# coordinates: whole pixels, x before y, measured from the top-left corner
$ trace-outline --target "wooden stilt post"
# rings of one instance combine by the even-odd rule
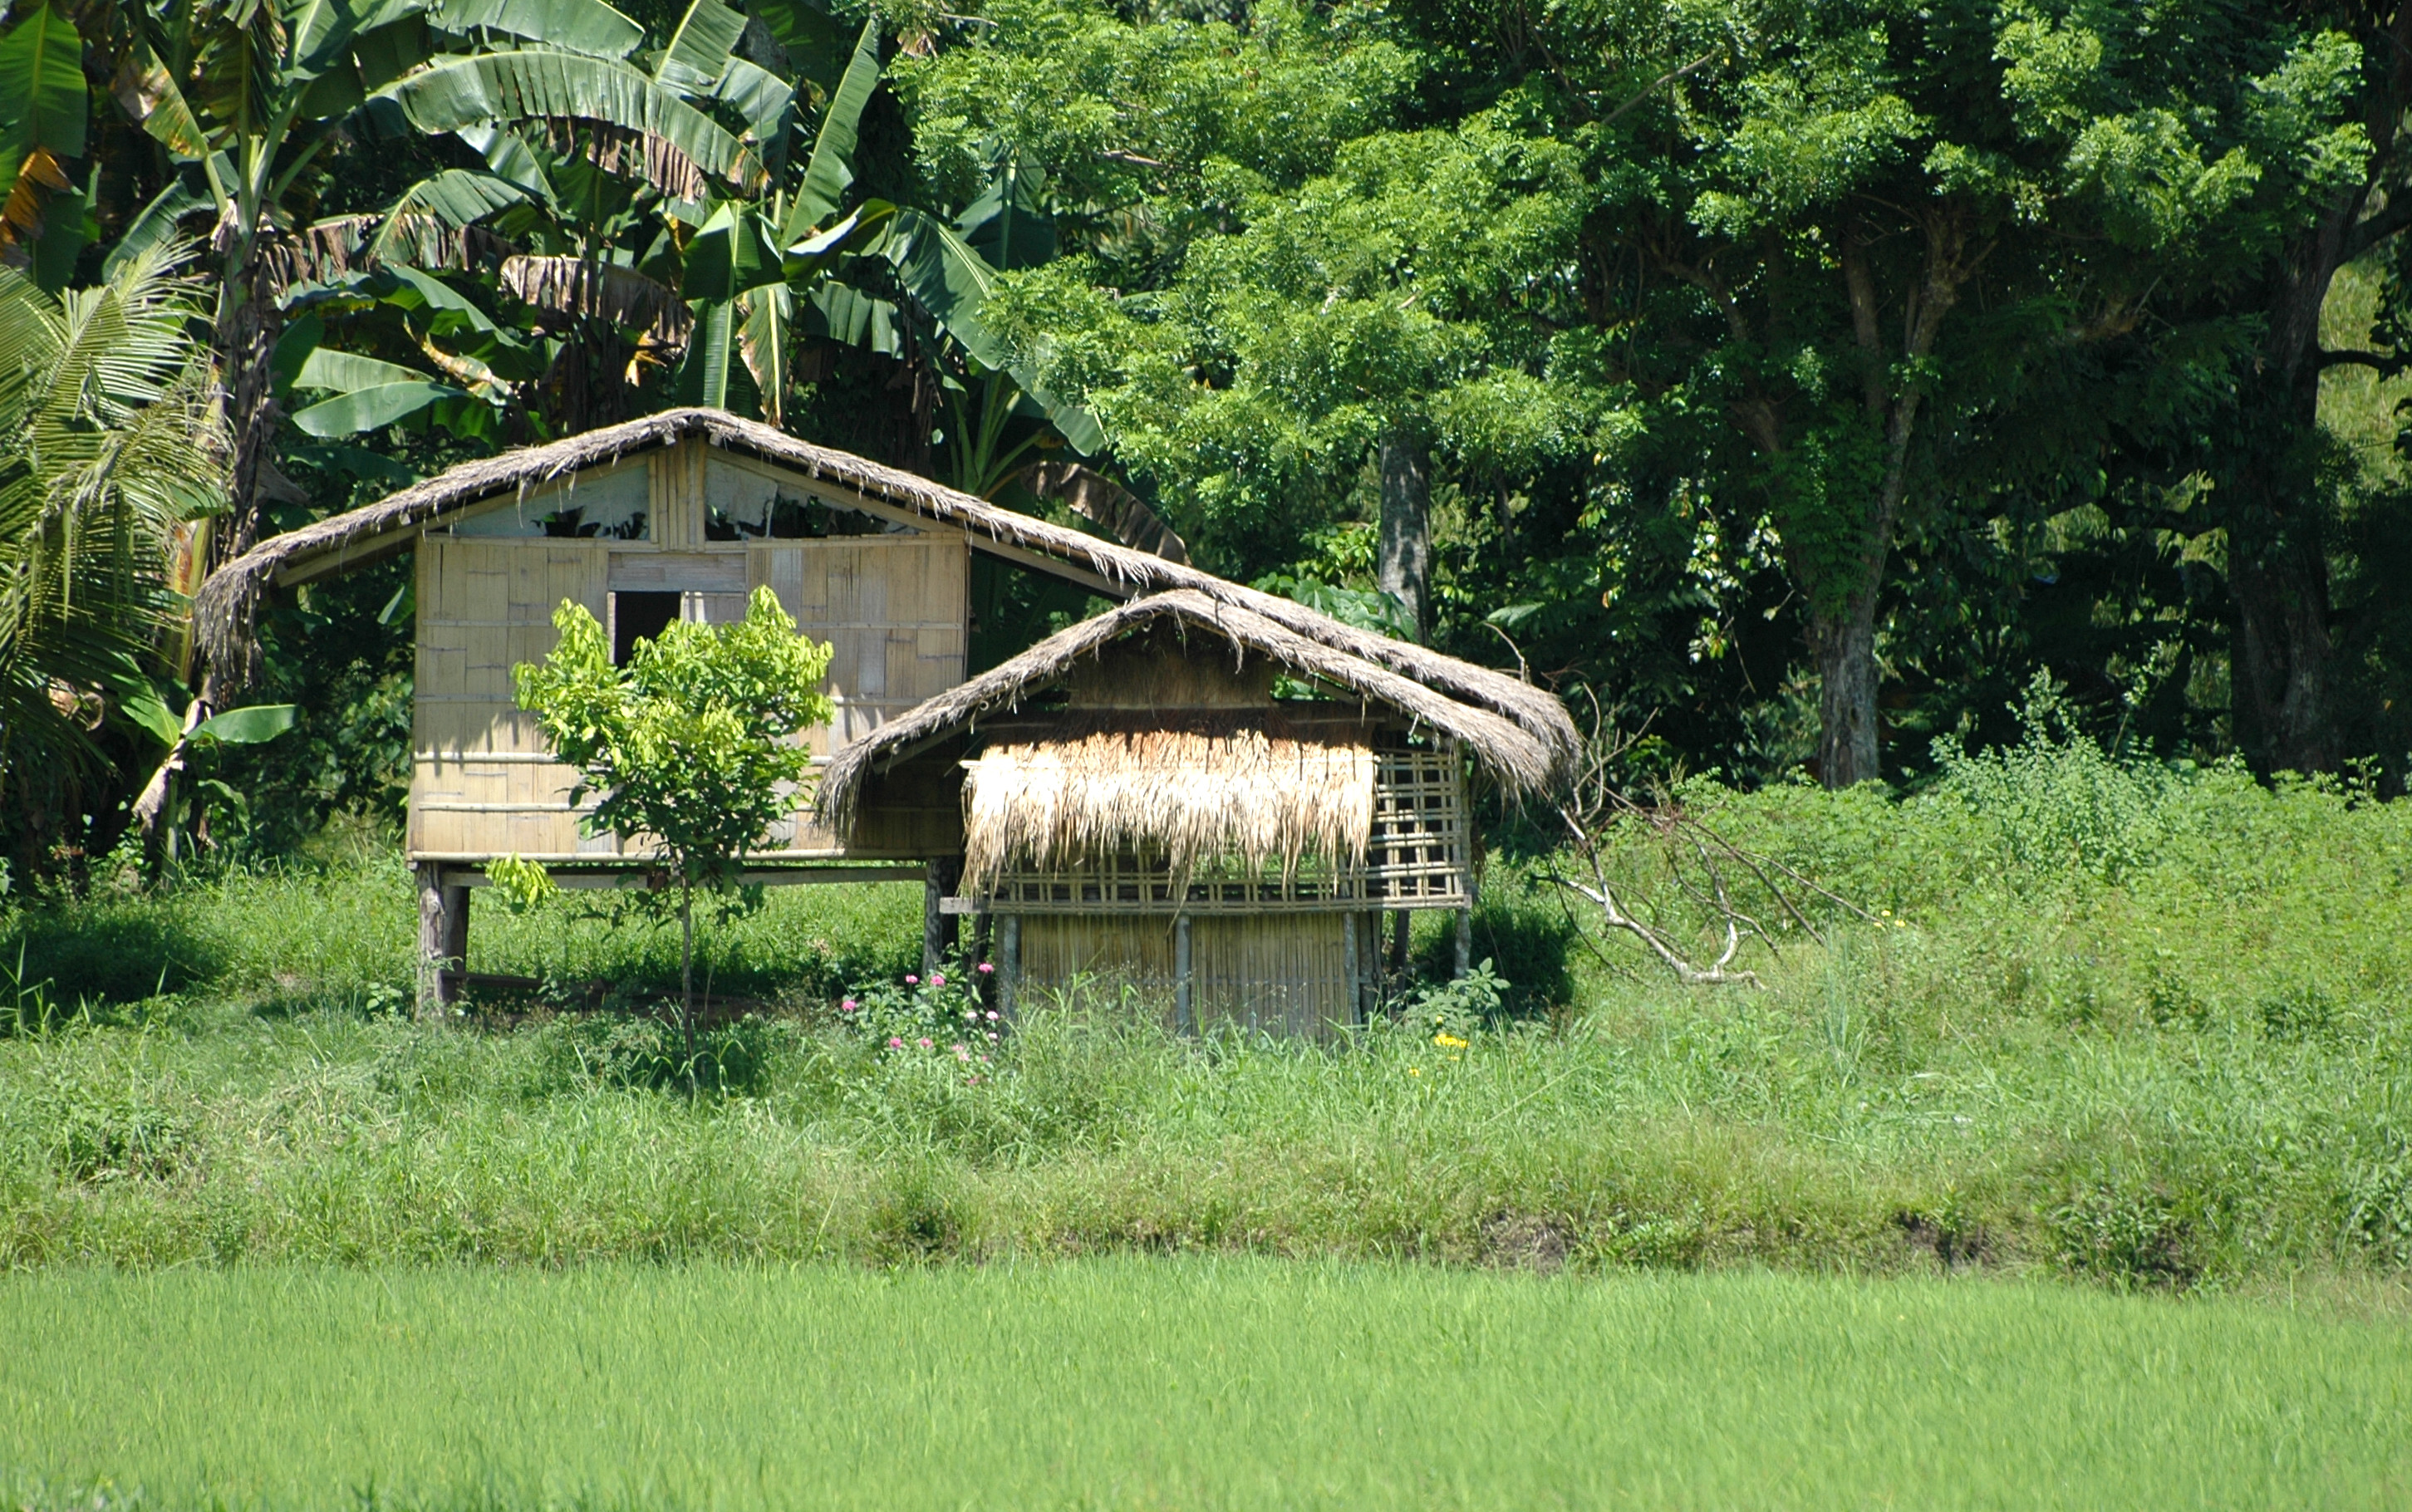
[[[1454,915],[1454,976],[1461,979],[1469,973],[1472,963],[1471,958],[1472,948],[1471,908],[1457,910]]]
[[[956,917],[943,912],[943,900],[951,894],[960,874],[961,858],[931,858],[926,863],[922,974],[926,975],[938,969],[956,943]]]
[[[994,963],[998,981],[1000,1004],[999,1011],[1007,1022],[1014,1019],[1019,996],[1021,967],[1020,936],[1020,917],[1015,915],[1000,916],[997,924],[998,934]]]
[[[1391,930],[1389,966],[1390,972],[1403,974],[1407,970],[1410,951],[1410,913],[1405,909],[1393,909],[1391,913]]]
[[[418,1014],[423,1019],[440,1019],[460,995],[459,975],[464,971],[468,934],[470,889],[464,886],[446,886],[438,864],[430,862],[415,866],[419,908]]]
[[[1191,919],[1185,912],[1175,917],[1174,931],[1175,1020],[1177,1031],[1184,1034],[1193,1033],[1197,1027],[1194,1007]]]
[[[1343,940],[1345,963],[1346,1001],[1351,1021],[1360,1025],[1366,1021],[1366,1016],[1360,946],[1360,918],[1357,913],[1349,912],[1343,915]]]
[[[1383,998],[1380,932],[1382,915],[1380,909],[1367,911],[1362,917],[1358,944],[1365,1015],[1368,1021],[1380,1011]]]

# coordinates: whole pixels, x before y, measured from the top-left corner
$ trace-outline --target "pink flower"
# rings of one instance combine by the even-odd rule
[[[858,1006],[856,1000],[849,997],[842,1000],[841,1006],[841,1012],[852,1012],[856,1010]]]
[[[919,1048],[925,1050],[933,1048],[933,1041],[927,1037],[919,1037],[916,1042]]]
[[[992,1043],[997,1042],[999,1035],[994,1032],[991,1030],[986,1036],[988,1041]]]
[[[918,985],[919,980],[918,975],[907,975],[904,979],[906,985]]]
[[[993,1022],[998,1020],[1000,1017],[999,1013],[994,1010],[989,1010],[986,1014],[986,1019],[990,1021]]]
[[[901,1037],[891,1036],[888,1042],[888,1048],[894,1049],[902,1049],[904,1043]]]
[[[980,962],[977,968],[978,972],[983,975],[993,974],[993,966],[988,962]]]
[[[959,1043],[950,1048],[960,1061],[966,1061],[970,1058],[967,1047]]]
[[[944,974],[934,972],[931,978],[931,984],[934,987],[944,987],[946,979]]]

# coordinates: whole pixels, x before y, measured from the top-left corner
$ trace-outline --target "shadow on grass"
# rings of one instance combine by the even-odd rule
[[[0,921],[0,974],[14,976],[19,991],[42,988],[54,1001],[124,1004],[207,986],[222,976],[227,965],[220,948],[169,911],[151,906],[86,902],[31,908]]]
[[[1509,1019],[1539,1019],[1572,1003],[1577,990],[1571,958],[1579,946],[1572,924],[1545,884],[1501,867],[1479,895],[1472,924],[1473,962],[1492,961],[1493,970],[1508,984],[1504,1008]],[[1454,968],[1454,925],[1449,919],[1447,926],[1419,939],[1415,963],[1419,975],[1429,982],[1449,981]]]

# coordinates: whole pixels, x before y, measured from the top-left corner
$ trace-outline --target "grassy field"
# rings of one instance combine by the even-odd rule
[[[69,1268],[0,1280],[0,1495],[22,1506],[419,1507],[1169,1506],[2404,1506],[2412,1493],[2412,1333],[2404,1322],[2206,1299],[2173,1301],[2003,1281],[1850,1282],[1749,1274],[1548,1280],[1390,1265],[1126,1259],[971,1269],[587,1268],[560,1272],[256,1268],[126,1275]]]
[[[0,964],[19,971],[13,1034],[0,1033],[0,1267],[76,1264],[906,1260],[1205,1251],[1572,1269],[1769,1267],[1828,1272],[2046,1271],[2134,1287],[2272,1286],[2301,1275],[2401,1276],[2412,1254],[2412,808],[2331,787],[2259,788],[2241,773],[2127,767],[2050,742],[1963,771],[1919,799],[1689,787],[1692,809],[1864,904],[1868,920],[1822,908],[1823,945],[1780,931],[1781,959],[1753,947],[1767,990],[1686,991],[1613,938],[1595,957],[1530,856],[1494,855],[1476,941],[1511,977],[1509,1000],[1457,1050],[1411,1021],[1330,1050],[1238,1038],[1184,1042],[1138,1026],[1107,993],[1032,1012],[977,1086],[949,1058],[883,1055],[835,1020],[833,998],[914,963],[918,889],[793,888],[707,941],[710,979],[764,1003],[765,1016],[713,1035],[717,1090],[691,1099],[667,1071],[659,1026],[639,1017],[481,1018],[433,1028],[406,1017],[412,913],[404,868],[377,844],[141,892],[102,878],[91,895],[0,913]],[[675,979],[673,937],[579,917],[565,906],[519,918],[485,908],[471,941],[478,968],[649,988]],[[1635,899],[1681,924],[1684,905],[1641,836],[1617,853]]]

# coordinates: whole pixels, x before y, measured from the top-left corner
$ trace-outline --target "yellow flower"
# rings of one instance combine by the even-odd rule
[[[1468,1040],[1452,1035],[1444,1031],[1434,1035],[1433,1042],[1435,1046],[1462,1049],[1467,1046]]]
[[[1420,1076],[1420,1071],[1419,1067],[1411,1067],[1409,1073],[1412,1076]]]

